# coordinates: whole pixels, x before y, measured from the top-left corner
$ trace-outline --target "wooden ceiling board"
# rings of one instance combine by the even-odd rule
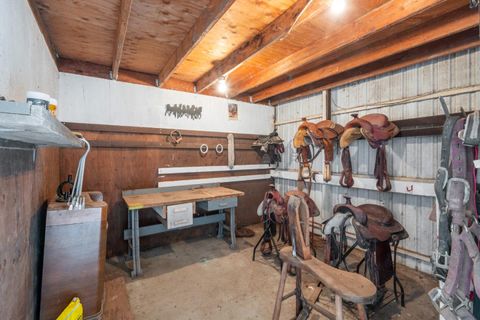
[[[62,57],[91,62],[106,65],[111,65],[117,25],[120,4],[120,0],[88,0],[84,1],[50,0],[36,0],[36,5],[53,43],[59,55]]]
[[[436,8],[441,8],[444,13],[449,11],[453,7],[466,6],[462,1],[454,0],[391,0],[347,24],[343,24],[333,33],[322,39],[292,54],[277,62],[272,61],[268,67],[257,72],[251,70],[234,78],[230,85],[232,97],[244,92],[248,92],[281,76],[289,75],[297,69],[303,66],[307,66],[322,58],[327,56],[338,50],[348,50],[348,46],[367,39],[378,40],[379,36],[402,23],[407,27],[415,26],[434,15],[430,13]]]
[[[225,14],[210,31],[200,43],[187,57],[182,64],[177,67],[173,77],[187,81],[194,81],[213,67],[213,62],[223,59],[245,41],[251,38],[259,32],[280,15],[293,4],[296,0],[237,0]]]
[[[297,89],[283,93],[270,99],[271,105],[276,105],[304,97],[310,95],[315,94],[327,89],[331,89],[337,87],[350,83],[380,75],[413,65],[472,48],[476,48],[480,47],[480,41],[478,38],[478,27],[473,29],[436,41],[394,56],[383,59],[371,64],[363,66],[351,71],[337,75],[329,79],[318,81]]]
[[[203,11],[210,4],[209,0],[136,0],[133,2],[129,20],[121,66],[123,68],[147,73],[158,74],[168,58],[174,51],[194,24]]]
[[[266,48],[245,63],[230,74],[228,78],[232,87],[234,87],[235,83],[245,78],[249,74],[261,72],[273,64],[294,53],[336,32],[339,27],[362,16],[373,9],[378,7],[387,2],[389,0],[361,0],[356,2],[357,7],[350,7],[345,13],[340,16],[335,16],[331,14],[329,5],[322,10],[318,11],[317,15],[308,17],[308,21],[306,21],[291,31],[291,33],[284,39]],[[324,4],[326,2],[319,1],[315,1],[315,5]]]
[[[388,41],[394,37],[400,36],[404,33],[423,25],[433,24],[442,19],[448,18],[452,15],[457,15],[462,10],[468,10],[468,6],[464,5],[463,3],[449,0],[449,2],[426,11],[422,12],[383,31],[339,49],[331,52],[317,60],[305,65],[298,67],[294,70],[283,74],[276,78],[266,82],[254,88],[243,93],[242,95],[254,96],[259,92],[261,92],[270,87],[286,84],[294,79],[307,73],[327,67],[331,64],[335,63],[344,58],[356,53],[370,50],[373,44],[383,41]],[[244,79],[240,77],[238,83],[232,82],[238,78],[232,78],[231,87],[233,87]],[[424,43],[428,42],[426,38]]]
[[[405,32],[400,33],[371,45],[362,50],[353,50],[346,56],[341,56],[332,63],[316,70],[313,70],[292,79],[266,89],[253,95],[253,101],[256,102],[264,100],[282,93],[334,75],[372,63],[376,61],[422,45],[428,42],[432,42],[472,28],[478,25],[478,13],[466,7],[454,13],[449,14],[436,21],[423,24]]]

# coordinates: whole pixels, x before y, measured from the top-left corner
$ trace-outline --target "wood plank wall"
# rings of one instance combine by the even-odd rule
[[[0,149],[0,298],[1,319],[35,319],[39,309],[41,269],[43,254],[43,240],[47,199],[52,199],[59,181],[59,153],[57,148],[39,148],[34,163],[31,151],[4,149]]]
[[[157,187],[158,181],[166,181],[197,178],[206,178],[219,175],[210,173],[179,174],[162,177],[158,177],[158,168],[172,166],[178,167],[195,166],[227,165],[227,133],[188,131],[182,129],[183,140],[176,148],[166,141],[171,129],[163,129],[98,125],[66,123],[71,130],[82,132],[92,145],[92,150],[87,159],[84,182],[84,190],[98,190],[103,192],[105,200],[109,203],[107,254],[108,257],[126,254],[127,245],[123,238],[123,231],[127,225],[127,208],[121,197],[122,190]],[[245,196],[240,199],[237,214],[237,224],[243,226],[259,222],[256,209],[268,187],[269,180],[224,183],[224,186],[234,188],[245,192]],[[215,232],[215,225],[192,229],[182,230],[160,235],[149,236],[141,239],[142,250],[176,241]],[[256,135],[235,134],[235,164],[261,164],[261,158],[250,146]],[[60,175],[63,180],[69,173],[74,175],[82,151],[69,149],[60,151]],[[144,210],[141,214],[140,226],[159,222],[153,210]],[[222,175],[243,175],[268,173],[268,169],[225,173]],[[202,143],[208,144],[211,150],[202,158],[198,149]],[[223,154],[217,155],[213,149],[218,142],[226,148]]]
[[[378,105],[386,101],[420,96],[447,89],[467,87],[480,84],[480,48],[468,50],[419,64],[394,72],[349,84],[332,90],[332,113],[361,105]],[[344,202],[343,195],[348,192],[354,204],[369,203],[381,204],[391,209],[398,221],[406,228],[410,237],[400,243],[399,247],[404,248],[407,254],[401,253],[398,258],[399,263],[431,274],[431,264],[429,259],[434,247],[435,235],[435,224],[428,219],[435,198],[388,192],[384,193],[373,191],[316,184],[312,190],[312,196],[321,210],[320,221],[331,216],[334,205]],[[434,179],[439,166],[441,143],[441,135],[427,136],[396,137],[388,143],[387,150],[388,168],[391,178],[412,179]],[[441,115],[443,114],[438,98],[415,102],[409,101],[396,105],[359,112],[360,116],[369,113],[381,113],[387,115],[393,121]],[[276,108],[276,121],[281,122],[321,113],[323,100],[321,93],[281,105]],[[365,140],[360,140],[351,145],[353,175],[367,175],[372,176],[375,163],[375,153]],[[297,170],[296,153],[292,147],[291,142],[300,122],[278,126],[278,133],[285,141],[284,161],[279,168]],[[467,111],[478,110],[480,103],[480,92],[475,92],[446,97],[446,101],[451,113],[460,112],[461,108]],[[297,181],[277,179],[277,188],[283,193],[295,187]],[[352,119],[349,112],[335,115],[331,119],[343,125]],[[340,153],[336,153],[335,158],[331,166],[334,173],[339,173],[341,169]],[[313,169],[321,171],[323,167],[323,155],[319,155],[313,165]]]

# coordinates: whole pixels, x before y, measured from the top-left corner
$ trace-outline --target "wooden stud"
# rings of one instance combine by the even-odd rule
[[[303,305],[302,304],[302,268],[298,267],[296,267],[296,291],[295,289],[296,296],[296,316],[297,316],[301,313]],[[302,230],[298,230],[299,233]]]
[[[273,316],[272,319],[274,320],[278,320],[280,316],[282,300],[283,300],[283,296],[287,275],[288,263],[284,262],[283,261],[281,275],[275,303]]]
[[[116,39],[116,44],[112,67],[112,79],[117,80],[125,41],[130,13],[133,0],[122,0],[121,2],[119,20],[118,18],[118,23]]]
[[[317,69],[296,77],[291,80],[272,86],[253,95],[253,101],[257,102],[297,88],[310,83],[347,71],[408,50],[438,40],[474,27],[478,24],[478,15],[467,7],[452,13],[444,18],[419,28],[415,28],[402,34],[393,36],[384,41],[380,41],[373,45],[362,50],[357,53],[354,52],[343,57],[336,58],[329,64],[324,65]]]
[[[323,120],[331,120],[332,113],[331,110],[331,90],[329,89],[322,91],[323,109]]]
[[[300,18],[312,1],[313,0],[299,0],[288,9],[259,33],[252,38],[246,41],[236,50],[217,64],[209,71],[197,81],[198,92],[202,92],[213,84],[221,77],[227,75],[256,54],[273,43],[282,39],[296,26]]]
[[[368,317],[366,312],[365,305],[361,304],[357,304],[357,306],[358,316],[359,320],[368,320]]]
[[[338,31],[310,46],[304,48],[271,65],[267,70],[262,70],[242,79],[237,83],[233,85],[230,91],[231,96],[233,97],[259,86],[278,77],[289,73],[300,67],[322,58],[336,50],[343,49],[347,46],[377,34],[411,18],[437,6],[444,7],[446,12],[452,10],[451,6],[445,5],[445,0],[405,0],[401,1],[389,1],[364,15],[358,19],[340,27]],[[417,19],[416,24],[422,23],[421,19]],[[457,3],[456,6],[461,7],[461,3]],[[415,25],[415,21],[410,24]]]
[[[310,84],[274,97],[270,99],[273,105],[277,105],[283,103],[320,92],[326,89],[330,89],[354,82],[397,70],[409,66],[468,49],[480,46],[477,27],[469,30],[435,42],[430,44],[419,47],[400,54],[395,55],[385,59],[380,60],[372,64],[366,65],[346,73],[334,76],[324,80],[314,82]]]
[[[173,54],[171,55],[166,64],[161,71],[158,78],[161,87],[163,87],[165,82],[169,79],[174,72],[176,68],[188,55],[197,45],[220,19],[236,0],[212,0],[209,6],[204,11],[190,30]]]
[[[343,314],[343,308],[342,297],[338,295],[335,295],[335,299],[336,313],[336,320],[342,320],[344,319]]]

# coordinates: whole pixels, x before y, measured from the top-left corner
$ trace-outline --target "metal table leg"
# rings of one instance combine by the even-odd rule
[[[223,221],[219,221],[218,224],[218,229],[217,238],[222,239],[224,238],[224,223]],[[223,208],[222,210],[219,210],[220,215],[221,214],[224,213],[224,212]]]
[[[132,241],[133,247],[132,245],[133,266],[133,270],[131,273],[132,278],[142,274],[141,266],[140,261],[140,246],[139,242],[140,238],[139,233],[139,223],[138,210],[131,210],[130,213],[131,213],[132,233]]]
[[[236,231],[235,212],[235,207],[231,207],[233,208],[230,208],[230,226],[231,244],[231,248],[234,249],[236,248]]]
[[[132,239],[131,237],[128,241],[128,255],[127,257],[129,260],[132,259],[132,250],[133,244]],[[127,215],[128,219],[128,225],[127,229],[130,230],[132,230],[132,224],[131,215],[131,211],[129,210]]]

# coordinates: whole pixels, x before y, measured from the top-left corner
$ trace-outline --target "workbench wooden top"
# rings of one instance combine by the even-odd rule
[[[151,193],[136,195],[124,195],[123,198],[130,210],[163,206],[190,202],[205,201],[224,198],[244,196],[244,192],[223,187],[212,187],[210,188],[203,188],[165,192]]]

